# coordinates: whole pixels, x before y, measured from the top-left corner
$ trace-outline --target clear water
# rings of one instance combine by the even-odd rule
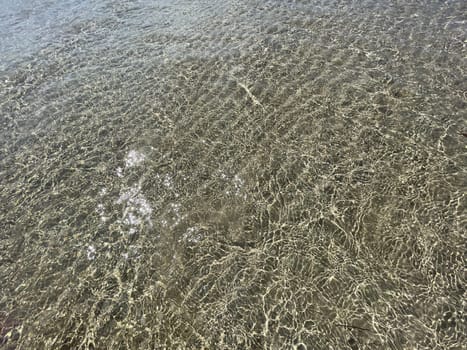
[[[466,340],[465,272],[467,155],[466,6],[464,1],[114,1],[14,1],[0,0],[0,349],[461,349]]]

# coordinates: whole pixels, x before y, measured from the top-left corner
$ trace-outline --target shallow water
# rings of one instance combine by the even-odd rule
[[[466,19],[467,7],[463,1],[174,1],[0,1],[0,349],[460,349],[466,338],[465,272],[467,146]]]

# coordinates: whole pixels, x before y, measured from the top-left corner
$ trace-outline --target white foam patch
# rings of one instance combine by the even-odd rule
[[[87,247],[86,251],[86,255],[88,260],[94,260],[96,256],[96,248],[92,245],[91,245]]]
[[[202,235],[196,227],[189,227],[183,235],[179,242],[181,241],[185,241],[191,243],[197,243],[201,241],[202,237]]]
[[[119,177],[123,177],[123,169],[120,167],[119,166],[116,170],[116,175]]]
[[[244,185],[244,181],[240,176],[236,175],[235,175],[233,179],[233,184],[237,195],[238,194],[239,194],[242,189]]]
[[[134,150],[130,150],[127,155],[125,159],[125,168],[129,168],[134,167],[143,163],[146,157],[144,153]]]
[[[147,224],[152,227],[151,217],[153,210],[149,203],[141,191],[141,185],[135,185],[122,191],[116,203],[124,205],[122,223],[128,226],[128,233],[132,234],[136,233],[142,224]]]

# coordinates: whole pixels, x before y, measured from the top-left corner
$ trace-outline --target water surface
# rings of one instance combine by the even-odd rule
[[[459,349],[466,340],[465,290],[466,173],[466,6],[464,1],[144,1],[0,1],[0,349]]]

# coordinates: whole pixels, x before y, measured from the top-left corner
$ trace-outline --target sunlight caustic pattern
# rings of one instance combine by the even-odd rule
[[[38,43],[33,54],[0,66],[0,349],[96,350],[101,349],[404,350],[458,350],[467,342],[465,251],[467,217],[466,174],[467,125],[465,1],[314,1],[239,0],[231,1],[88,1],[75,4],[77,8],[89,6],[86,16],[49,21],[48,43]],[[55,4],[45,3],[4,20],[9,23],[53,12]]]

